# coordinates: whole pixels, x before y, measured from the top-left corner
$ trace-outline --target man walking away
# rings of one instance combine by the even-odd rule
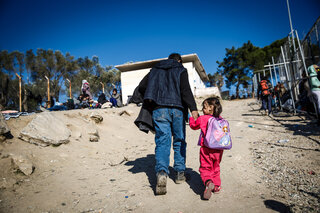
[[[187,70],[183,67],[181,55],[176,53],[172,53],[167,60],[161,61],[153,67],[146,77],[142,81],[140,84],[145,86],[144,102],[153,107],[152,118],[155,129],[155,141],[156,145],[155,150],[155,156],[156,162],[155,169],[157,177],[156,194],[161,195],[166,194],[167,177],[169,173],[169,166],[171,143],[173,144],[174,156],[174,164],[173,166],[176,173],[175,182],[178,184],[185,181],[186,144],[185,137],[185,125],[186,117],[184,112],[190,109],[192,116],[197,120],[198,114],[196,105],[189,83]]]

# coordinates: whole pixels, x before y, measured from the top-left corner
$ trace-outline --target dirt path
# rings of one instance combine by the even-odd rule
[[[2,181],[2,189],[0,189],[0,212],[138,212],[233,212],[276,212],[270,208],[266,208],[266,204],[279,211],[288,209],[286,199],[273,194],[274,189],[263,180],[264,172],[260,167],[264,164],[256,159],[257,142],[264,142],[266,137],[270,143],[276,132],[293,135],[280,122],[268,117],[262,117],[256,109],[247,105],[255,100],[243,100],[239,101],[224,101],[223,106],[223,112],[222,116],[229,120],[233,138],[233,149],[225,152],[221,163],[222,183],[222,190],[220,194],[212,196],[211,201],[204,201],[200,199],[203,189],[198,170],[199,166],[199,148],[196,144],[200,133],[187,127],[187,172],[189,177],[187,182],[179,185],[175,184],[171,175],[167,185],[168,194],[162,196],[154,196],[155,177],[154,170],[154,135],[140,132],[133,123],[139,110],[135,105],[119,109],[95,110],[105,118],[102,123],[97,125],[100,136],[99,142],[90,142],[85,132],[87,122],[85,118],[91,111],[87,110],[75,110],[67,112],[53,112],[67,124],[72,133],[70,143],[56,147],[42,147],[29,144],[18,139],[19,132],[32,118],[25,117],[9,120],[9,125],[15,138],[6,142],[0,146],[0,177]],[[11,171],[10,154],[27,154],[32,154],[35,167],[34,173],[27,177]],[[319,169],[319,154],[314,152],[314,156],[313,168]],[[118,113],[124,109],[132,113],[131,117],[125,114],[120,117]],[[316,135],[315,141],[319,140],[319,135]],[[319,148],[319,144],[315,143],[315,147]],[[314,177],[319,180],[318,173]],[[253,124],[253,129],[247,126]],[[275,131],[270,132],[270,128]]]

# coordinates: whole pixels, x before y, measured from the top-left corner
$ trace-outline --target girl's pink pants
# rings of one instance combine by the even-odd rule
[[[223,150],[220,150],[212,149],[202,146],[200,149],[200,166],[199,170],[201,178],[204,184],[209,180],[213,180],[211,181],[215,184],[213,185],[219,186],[221,185],[220,170],[220,163],[222,158],[223,152]]]

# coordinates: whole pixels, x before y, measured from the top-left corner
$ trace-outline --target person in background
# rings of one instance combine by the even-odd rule
[[[54,106],[55,104],[55,102],[53,96],[50,96],[50,100],[49,102],[47,96],[45,96],[42,100],[41,98],[42,102],[42,106],[45,108],[49,108]]]
[[[93,101],[92,98],[91,100],[88,94],[83,94],[81,98],[81,100],[80,104],[81,108],[90,108],[91,104],[92,106]]]
[[[83,94],[87,94],[88,95],[90,100],[92,100],[93,97],[92,96],[90,91],[90,87],[88,82],[86,81],[88,80],[84,80],[82,81],[82,85],[81,89]]]
[[[117,107],[121,107],[122,105],[121,99],[119,94],[117,93],[117,89],[113,89],[112,95],[110,99],[110,101],[112,104],[112,106]]]
[[[309,112],[312,110],[313,106],[311,101],[312,99],[312,95],[308,80],[305,70],[302,74],[302,79],[299,84],[299,102],[301,106],[301,110]]]
[[[318,124],[320,127],[320,82],[317,77],[316,69],[319,68],[317,65],[312,65],[308,67],[308,71],[310,79],[309,78],[310,82],[312,96],[317,108],[318,116]]]
[[[272,102],[271,89],[272,87],[270,81],[268,81],[266,77],[263,77],[258,87],[258,91],[257,92],[258,96],[258,100],[260,97],[262,101],[262,105],[261,109],[264,110],[264,114],[266,115],[266,111],[268,108],[268,115],[270,115],[272,111],[272,105],[271,107]]]
[[[101,93],[98,98],[98,103],[102,105],[107,102],[107,101],[106,97],[104,93]]]
[[[276,98],[276,109],[277,107],[280,111],[281,107],[280,92],[281,85],[279,81],[276,86],[274,88],[274,94]]]
[[[320,81],[320,68],[317,64],[315,68],[316,69],[317,75],[318,80]]]

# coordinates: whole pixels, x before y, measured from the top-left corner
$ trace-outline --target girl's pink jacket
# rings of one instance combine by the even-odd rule
[[[189,124],[192,129],[195,130],[201,129],[201,130],[204,134],[205,135],[206,133],[208,121],[211,117],[212,119],[212,115],[201,115],[203,116],[199,116],[197,120],[195,121],[193,117],[190,117],[189,120]],[[204,146],[203,141],[203,136],[201,139],[200,146]]]

